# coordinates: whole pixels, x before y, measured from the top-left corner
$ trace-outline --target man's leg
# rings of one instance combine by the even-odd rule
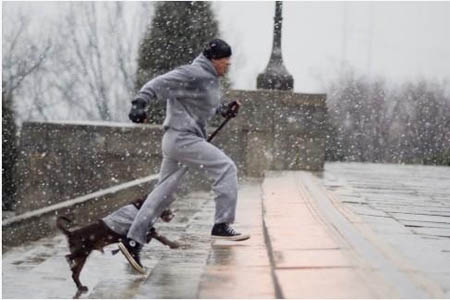
[[[205,171],[209,177],[214,179],[213,189],[216,194],[215,202],[216,206],[215,223],[230,223],[234,222],[236,206],[238,182],[237,181],[237,169],[233,161],[219,149],[204,139],[190,133],[170,130],[165,133],[163,138],[162,147],[164,158],[160,174],[160,182],[154,190],[147,198],[132,224],[127,236],[132,239],[140,243],[144,243],[146,231],[150,228],[163,209],[171,203],[173,195],[185,170],[180,165],[180,163],[192,168],[201,169]]]
[[[237,169],[233,161],[219,149],[202,138],[189,133],[169,130],[165,134],[163,140],[163,154],[168,168],[160,168],[167,171],[161,172],[160,177],[161,181],[148,197],[139,211],[131,226],[127,236],[129,240],[125,243],[120,243],[119,247],[135,269],[142,273],[145,271],[140,263],[136,264],[139,257],[138,253],[145,242],[146,234],[161,213],[173,200],[172,196],[187,168],[181,167],[177,162],[193,168],[205,170],[208,175],[214,179],[213,189],[216,194],[215,200],[216,204],[215,225],[212,233],[213,237],[234,240],[242,240],[249,239],[248,235],[240,234],[231,229],[228,224],[234,222],[237,198]]]
[[[237,200],[238,183],[237,176],[237,169],[234,163],[224,152],[202,138],[196,136],[188,133],[174,133],[177,147],[172,147],[167,150],[167,154],[189,167],[204,170],[208,176],[214,179],[213,189],[216,194],[215,201],[216,205],[215,220],[215,225],[213,229],[213,238],[222,238],[230,240],[241,240],[248,239],[249,235],[243,235],[236,232],[229,227],[229,224],[234,222]]]
[[[159,181],[157,185],[144,202],[138,212],[131,225],[127,235],[127,239],[119,243],[119,248],[134,269],[141,273],[146,273],[140,260],[140,252],[146,240],[147,235],[157,218],[159,218],[163,210],[171,204],[174,200],[173,195],[182,177],[185,173],[187,168],[181,166],[175,161],[164,156],[161,168]]]
[[[113,212],[102,219],[110,229],[117,233],[121,235],[127,235],[130,228],[139,211],[134,205],[130,204],[125,206],[124,206]],[[156,184],[155,188],[166,178],[171,174],[178,170],[178,164],[174,163],[169,159],[163,158],[160,171],[158,183]],[[173,203],[173,198],[168,200]]]
[[[127,237],[136,241],[141,244],[145,243],[147,234],[153,225],[159,217],[164,209],[168,207],[174,200],[173,195],[177,188],[182,177],[185,173],[187,169],[185,167],[181,167],[176,161],[168,157],[164,157],[161,167],[159,182],[152,192],[148,195],[132,224],[128,232]]]

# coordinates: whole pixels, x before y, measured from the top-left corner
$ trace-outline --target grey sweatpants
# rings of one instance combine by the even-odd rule
[[[237,169],[233,161],[222,151],[202,138],[190,133],[171,130],[170,129],[165,132],[162,143],[163,160],[160,171],[159,181],[153,191],[148,196],[140,210],[136,210],[137,214],[133,221],[129,216],[126,220],[130,220],[130,227],[126,236],[142,244],[146,242],[146,234],[156,221],[164,209],[168,207],[174,200],[173,195],[188,167],[189,168],[203,169],[214,181],[212,188],[216,195],[215,200],[216,207],[215,216],[215,223],[230,223],[234,222],[237,199],[237,190],[238,186],[237,177]],[[116,227],[121,214],[120,210],[110,215],[103,219],[109,227]],[[114,231],[124,231],[127,222],[121,217],[120,224],[120,229]]]

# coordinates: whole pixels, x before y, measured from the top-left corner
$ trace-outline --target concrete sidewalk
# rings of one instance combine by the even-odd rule
[[[392,292],[386,288],[386,283],[382,282],[356,254],[334,225],[327,220],[306,185],[319,185],[310,173],[300,172],[268,172],[263,184],[264,224],[268,234],[268,245],[273,258],[273,266],[276,282],[279,287],[278,298],[374,298],[394,296]],[[315,180],[307,183],[307,179]]]
[[[105,254],[93,253],[82,272],[81,281],[90,288],[87,294],[77,295],[64,257],[67,247],[63,236],[50,237],[9,251],[3,255],[3,298],[71,298],[76,295],[85,298],[415,298],[446,297],[445,291],[425,277],[412,276],[399,263],[399,253],[383,244],[358,216],[347,210],[323,184],[320,178],[309,172],[267,172],[264,180],[246,179],[240,185],[237,221],[234,227],[238,230],[252,235],[251,239],[243,242],[212,242],[209,236],[213,219],[214,207],[213,194],[204,192],[192,193],[175,202],[173,206],[178,210],[177,217],[169,224],[158,224],[159,232],[171,239],[177,239],[191,245],[187,250],[171,250],[155,242],[144,248],[142,260],[148,271],[145,276],[135,274],[121,255],[112,256],[109,251],[116,247],[109,246]]]

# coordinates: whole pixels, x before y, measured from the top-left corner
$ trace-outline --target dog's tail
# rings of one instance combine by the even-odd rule
[[[67,229],[65,227],[63,222],[72,223],[72,220],[65,216],[59,216],[57,219],[56,224],[57,228],[62,231],[65,235],[69,236],[72,233]]]

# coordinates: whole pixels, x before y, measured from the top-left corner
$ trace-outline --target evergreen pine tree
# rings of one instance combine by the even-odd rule
[[[164,74],[178,66],[191,63],[202,50],[205,44],[212,39],[218,37],[218,24],[215,19],[209,2],[197,1],[169,1],[156,3],[155,14],[151,26],[147,31],[139,47],[138,67],[136,85],[137,91],[148,81],[158,75]],[[163,122],[165,114],[165,103],[154,103],[150,105],[149,122],[160,124]]]
[[[14,181],[14,170],[17,157],[17,128],[15,122],[14,110],[12,106],[13,102],[13,98],[11,93],[6,92],[5,83],[2,81],[2,210],[11,210],[14,203],[16,189]]]

